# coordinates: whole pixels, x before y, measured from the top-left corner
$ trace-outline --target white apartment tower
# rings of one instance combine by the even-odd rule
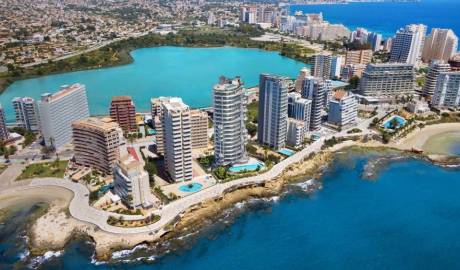
[[[433,94],[436,87],[437,80],[440,73],[445,72],[449,72],[451,68],[449,64],[445,62],[438,60],[434,60],[430,65],[426,78],[426,80],[423,89],[423,96],[428,97],[432,97]]]
[[[192,179],[192,138],[190,108],[179,98],[172,98],[162,103],[163,110],[162,118],[164,153],[164,160],[166,169],[171,178],[175,181],[186,181]]]
[[[258,124],[258,140],[260,144],[266,145],[274,149],[280,149],[284,146],[286,141],[287,121],[288,114],[287,111],[288,103],[287,99],[289,78],[281,76],[266,74],[260,74],[259,93],[259,101]]]
[[[3,107],[2,107],[0,103],[0,140],[3,141],[8,140],[9,138],[9,132],[6,126],[6,120]]]
[[[350,126],[356,124],[356,122],[358,111],[358,103],[356,97],[352,94],[346,91],[336,91],[334,95],[329,104],[328,121],[330,124],[341,127],[346,126]]]
[[[89,111],[85,86],[80,84],[75,84],[70,86],[62,86],[60,91],[53,94],[47,93],[43,94],[39,103],[39,110],[41,130],[46,146],[52,146],[57,149],[68,143],[70,143],[72,139],[72,131],[71,122],[89,117]]]
[[[298,120],[303,121],[304,123],[305,132],[309,131],[310,127],[310,121],[312,109],[312,101],[308,99],[302,98],[300,93],[294,92],[290,92],[292,93],[288,93],[288,117],[291,118]]]
[[[460,72],[444,72],[439,74],[437,81],[436,88],[433,97],[432,101],[432,105],[437,108],[460,108]]]
[[[214,112],[213,116],[214,128],[215,162],[217,166],[224,166],[234,164],[247,162],[248,158],[245,147],[247,138],[247,131],[245,126],[246,112],[246,105],[247,101],[243,87],[243,83],[239,77],[232,79],[221,76],[218,83],[213,87],[213,104]]]
[[[40,127],[39,122],[39,117],[37,105],[34,99],[29,97],[16,97],[12,100],[12,104],[15,111],[16,122],[19,127],[26,129],[33,132],[39,132]]]
[[[322,111],[324,107],[325,94],[327,93],[328,89],[328,83],[324,80],[312,77],[308,77],[310,78],[305,79],[302,91],[302,96],[303,98],[311,100],[311,111],[310,122],[309,127],[311,131],[318,130],[320,129],[321,125]]]
[[[409,64],[416,65],[421,58],[427,29],[426,25],[420,24],[411,24],[401,29],[397,32],[392,45],[390,56],[390,62],[405,63]]]
[[[429,62],[433,60],[441,60],[446,62],[457,52],[458,46],[458,38],[455,34],[451,29],[445,29],[433,28],[429,36],[426,38],[423,50],[422,59],[425,62]]]

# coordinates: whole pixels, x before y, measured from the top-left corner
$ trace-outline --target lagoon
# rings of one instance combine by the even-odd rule
[[[132,96],[135,102],[137,111],[150,111],[150,98],[158,96],[180,96],[190,107],[206,107],[211,105],[212,86],[218,82],[219,76],[241,76],[247,87],[258,85],[259,73],[272,73],[294,77],[305,64],[280,55],[276,52],[252,49],[228,47],[210,48],[191,48],[166,46],[159,47],[139,49],[132,52],[133,63],[122,66],[44,76],[15,82],[0,95],[0,101],[5,109],[7,119],[11,121],[15,117],[10,101],[17,96],[28,96],[38,99],[42,93],[57,91],[61,85],[77,83],[78,82],[86,85],[90,111],[92,115],[107,114],[111,97],[118,95],[127,95]]]

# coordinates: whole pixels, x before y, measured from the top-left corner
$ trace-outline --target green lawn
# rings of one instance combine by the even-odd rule
[[[47,177],[53,177],[62,178],[68,163],[68,161],[54,161],[52,162],[32,164],[27,166],[18,177],[16,181],[34,178]]]

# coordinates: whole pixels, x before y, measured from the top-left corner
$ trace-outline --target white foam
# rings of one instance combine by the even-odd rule
[[[118,259],[123,258],[131,254],[140,249],[146,249],[147,247],[146,243],[141,245],[135,246],[134,248],[130,250],[126,250],[116,251],[112,253],[112,259]]]

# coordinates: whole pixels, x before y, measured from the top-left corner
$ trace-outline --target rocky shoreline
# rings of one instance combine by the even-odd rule
[[[159,238],[150,233],[127,235],[121,235],[104,232],[94,225],[76,220],[69,216],[65,207],[52,207],[49,212],[37,219],[31,228],[30,236],[30,247],[32,255],[39,255],[49,250],[62,250],[70,239],[80,235],[91,238],[95,246],[95,258],[99,261],[110,261],[113,253],[122,250],[128,250],[143,244],[155,250],[155,254],[161,255],[168,252],[172,249],[171,242],[197,232],[221,218],[223,213],[237,204],[252,199],[262,199],[281,195],[289,184],[304,181],[308,179],[318,179],[324,170],[338,154],[348,151],[362,151],[367,154],[374,150],[380,153],[384,151],[393,152],[393,157],[422,159],[444,167],[455,167],[460,165],[460,158],[440,155],[432,155],[417,153],[408,149],[406,144],[402,147],[395,145],[386,145],[373,141],[365,143],[353,141],[346,141],[329,148],[306,158],[301,162],[293,164],[283,171],[281,175],[263,184],[235,188],[227,191],[218,198],[208,200],[192,207],[185,212],[173,222],[165,228],[165,233]],[[313,191],[321,186],[321,182],[316,182],[308,188]],[[377,166],[385,166],[385,162]],[[374,170],[378,174],[378,167]]]

